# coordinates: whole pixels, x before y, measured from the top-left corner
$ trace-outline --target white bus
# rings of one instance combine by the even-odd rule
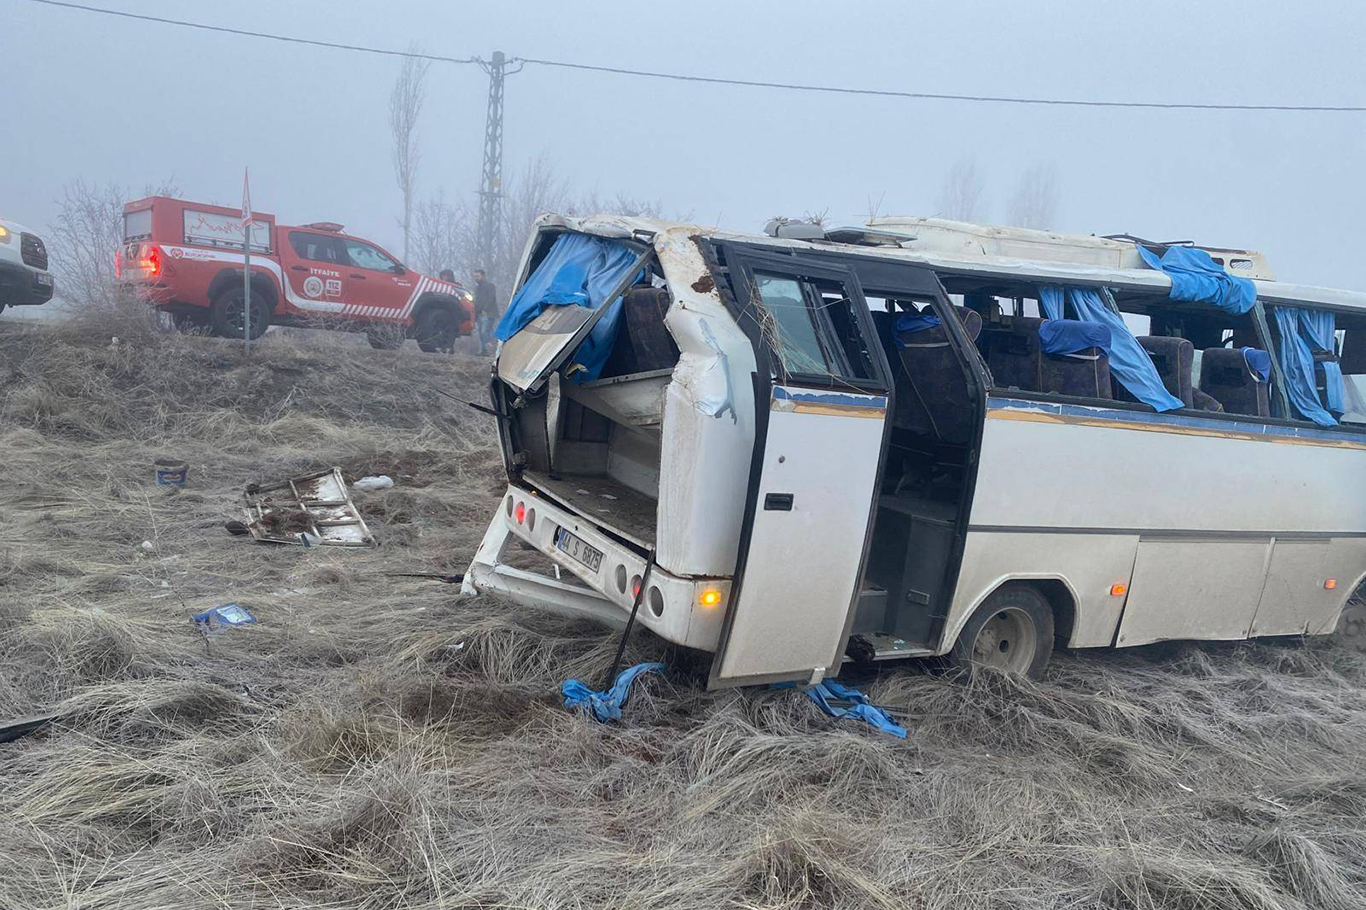
[[[885,219],[866,228],[833,230],[784,223],[759,236],[638,218],[542,216],[522,259],[518,290],[505,315],[491,383],[509,486],[465,577],[463,587],[620,624],[630,615],[666,641],[712,653],[711,687],[832,677],[844,662],[942,655],[960,664],[1038,675],[1058,647],[1127,647],[1169,639],[1218,640],[1333,633],[1366,572],[1366,294],[1279,284],[1255,253],[1013,230],[925,219]],[[1163,263],[1187,256],[1218,264],[1218,275],[1196,274],[1196,283],[1233,298],[1191,298],[1189,280]],[[1360,646],[1363,616],[1349,624]]]

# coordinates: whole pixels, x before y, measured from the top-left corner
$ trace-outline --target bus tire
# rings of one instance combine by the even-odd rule
[[[1348,602],[1340,617],[1335,636],[1338,644],[1350,650],[1366,654],[1366,599],[1355,597]]]
[[[459,336],[459,324],[453,311],[447,306],[431,306],[421,312],[416,321],[414,332],[419,347],[422,351],[430,353],[453,353],[455,342]]]
[[[1054,617],[1048,601],[1039,590],[1028,584],[1013,581],[998,588],[977,609],[964,626],[948,657],[951,666],[970,678],[979,668],[988,667],[1007,673],[1037,678],[1041,677],[1050,660],[1054,645]]]
[[[222,337],[242,339],[244,335],[245,308],[244,303],[245,292],[241,286],[224,288],[214,299],[210,308],[209,321],[213,334]],[[255,340],[263,335],[269,326],[271,309],[263,295],[253,293],[251,299],[251,339]]]

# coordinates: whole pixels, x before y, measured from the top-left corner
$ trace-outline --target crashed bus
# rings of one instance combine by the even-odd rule
[[[1222,640],[1333,633],[1348,607],[1358,648],[1366,616],[1348,602],[1366,572],[1366,294],[1278,283],[1259,253],[1122,237],[1097,238],[915,218],[884,218],[847,230],[776,221],[759,236],[639,218],[545,216],[538,220],[525,251],[490,382],[509,485],[464,578],[464,587],[620,625],[631,615],[665,641],[711,653],[710,687],[823,679],[851,661],[941,656],[960,666],[1039,675],[1056,647],[1126,647],[1167,640]]]

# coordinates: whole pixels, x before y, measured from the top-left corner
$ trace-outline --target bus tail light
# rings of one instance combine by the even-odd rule
[[[712,588],[708,588],[703,590],[699,596],[699,602],[701,606],[710,608],[718,606],[721,602],[722,598],[722,594],[718,589]]]
[[[515,507],[514,512],[514,518],[519,525],[524,523],[526,516],[526,507],[524,503],[518,502]]]

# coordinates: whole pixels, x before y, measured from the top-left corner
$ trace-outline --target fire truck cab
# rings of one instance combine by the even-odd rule
[[[341,224],[321,222],[298,226],[279,225],[271,213],[255,213],[249,234],[243,229],[240,210],[156,195],[124,205],[124,244],[116,253],[116,276],[122,288],[167,314],[178,329],[203,329],[220,336],[242,338],[247,324],[243,247],[250,244],[250,334],[256,339],[272,324],[364,332],[375,348],[397,348],[405,338],[415,338],[424,351],[449,352],[457,338],[473,331],[473,296],[457,283],[438,280],[412,270],[375,242],[344,233]]]

